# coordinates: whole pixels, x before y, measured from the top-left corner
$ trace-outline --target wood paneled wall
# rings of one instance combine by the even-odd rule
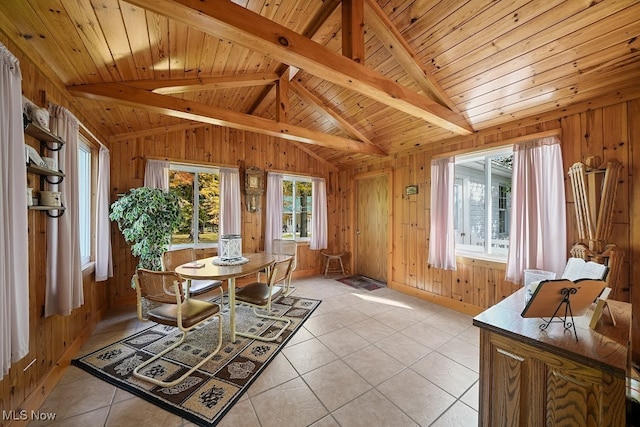
[[[320,177],[327,179],[328,206],[334,206],[335,187],[331,185],[334,174],[329,164],[312,156],[297,144],[267,136],[223,127],[204,126],[179,128],[160,134],[129,138],[111,142],[111,202],[115,201],[118,194],[143,185],[145,163],[148,158],[159,158],[219,166],[238,166],[241,174],[241,188],[244,188],[244,169],[254,166],[261,169]],[[111,306],[135,303],[135,293],[130,286],[130,280],[137,264],[115,223],[112,224],[112,234],[114,265],[114,278],[109,280]],[[255,213],[247,212],[243,193],[242,197],[242,238],[244,252],[256,252],[264,250],[265,192],[261,201],[262,210]],[[298,248],[298,263],[294,277],[319,273],[323,259],[319,251],[310,251],[308,244],[300,244]],[[335,216],[329,210],[329,236],[337,236]]]
[[[28,210],[29,268],[29,283],[23,286],[29,286],[30,337],[29,342],[30,351],[23,359],[13,364],[8,374],[0,382],[0,413],[9,415],[11,410],[37,410],[47,394],[59,378],[63,369],[75,355],[107,308],[107,289],[104,283],[95,283],[93,274],[88,274],[83,277],[84,305],[73,311],[71,315],[43,317],[43,310],[45,298],[46,235],[47,231],[45,213],[41,211]],[[38,67],[0,32],[0,41],[19,59],[23,80],[23,95],[44,108],[50,101],[70,109],[82,121],[82,112],[77,109],[65,89],[39,71]],[[39,149],[39,142],[27,136],[25,142]],[[30,182],[38,189],[39,178],[30,174]],[[0,426],[5,425],[7,421],[0,419]]]
[[[604,107],[597,108],[532,125],[519,127],[513,124],[504,131],[480,132],[467,139],[460,139],[453,145],[401,155],[374,163],[359,165],[339,173],[338,186],[342,190],[336,201],[340,218],[342,236],[338,238],[344,250],[353,251],[353,233],[350,223],[354,217],[353,184],[354,178],[364,173],[390,168],[393,172],[393,221],[390,231],[392,242],[392,267],[388,275],[390,286],[405,292],[435,300],[471,313],[477,312],[499,301],[519,289],[519,285],[504,281],[505,264],[458,257],[456,271],[446,271],[430,267],[427,263],[430,220],[430,161],[436,155],[478,149],[514,138],[559,129],[561,134],[564,169],[591,156],[598,156],[604,161],[615,158],[622,162],[623,166],[616,198],[612,241],[624,250],[625,254],[617,298],[624,301],[633,300],[635,309],[640,306],[640,295],[631,296],[630,290],[640,267],[640,222],[636,219],[640,213],[640,196],[632,197],[633,191],[640,183],[637,170],[634,185],[633,165],[640,163],[640,99]],[[567,198],[568,248],[577,241],[572,193],[568,177],[564,180]],[[418,185],[418,195],[406,196],[404,190],[407,185]],[[634,333],[634,349],[640,349],[639,333]],[[640,331],[640,322],[636,318],[634,328]]]

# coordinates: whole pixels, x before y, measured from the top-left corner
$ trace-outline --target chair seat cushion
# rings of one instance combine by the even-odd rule
[[[220,280],[191,280],[191,284],[189,290],[191,296],[199,295],[207,292],[213,289],[216,289],[223,285]]]
[[[181,304],[182,314],[182,321],[183,327],[188,328],[216,314],[220,311],[220,305],[196,299],[187,299]],[[149,320],[166,325],[177,326],[177,304],[164,304],[148,311],[148,316]]]
[[[248,284],[236,290],[236,299],[242,302],[246,302],[252,304],[262,306],[266,306],[269,299],[269,286],[265,283],[256,282]],[[281,293],[282,287],[278,286],[274,286],[272,291],[271,298],[273,300]]]

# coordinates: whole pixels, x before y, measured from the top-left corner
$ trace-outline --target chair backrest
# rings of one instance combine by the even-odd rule
[[[176,267],[182,264],[196,260],[196,256],[194,248],[185,248],[165,252],[162,257],[163,269],[166,271],[174,271]]]
[[[270,271],[269,281],[268,282],[269,286],[273,286],[274,284],[282,282],[287,280],[292,270],[293,257],[289,257],[281,261],[277,261],[272,264]]]
[[[288,255],[293,257],[292,262],[291,271],[296,270],[297,260],[297,243],[295,240],[283,239],[274,239],[272,245],[272,254],[277,255]]]
[[[184,281],[180,275],[172,271],[164,271],[160,272],[144,269],[138,269],[134,277],[134,282],[138,298],[139,305],[141,298],[158,303],[169,304],[177,304],[184,301],[184,292],[181,283]]]

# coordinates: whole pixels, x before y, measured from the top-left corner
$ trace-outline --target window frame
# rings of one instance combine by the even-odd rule
[[[95,259],[95,214],[95,203],[93,195],[97,184],[95,175],[96,163],[95,164],[94,148],[85,136],[79,133],[77,150],[78,162],[77,166],[78,174],[78,217],[79,237],[80,259],[82,271],[91,266]],[[81,165],[81,159],[88,157],[88,165]],[[82,250],[88,250],[88,253]]]
[[[483,173],[484,177],[484,237],[483,245],[463,244],[456,242],[455,247],[456,256],[479,259],[484,259],[506,263],[509,249],[503,250],[493,247],[492,242],[499,239],[492,238],[492,225],[495,219],[496,227],[500,227],[500,194],[501,188],[507,188],[501,181],[493,182],[491,171],[493,167],[491,158],[509,155],[513,155],[513,145],[507,145],[485,150],[471,152],[456,156],[455,161],[455,167],[477,161],[484,161]],[[453,201],[454,207],[461,206],[462,214],[455,208],[453,213],[455,222],[456,217],[463,225],[462,234],[471,229],[470,204],[464,202],[470,198],[470,177],[460,177],[454,171],[454,188]],[[506,209],[509,213],[506,220],[507,233],[509,232],[511,208],[510,197],[507,193],[506,198]],[[495,185],[497,193],[495,210],[492,191]],[[513,171],[512,169],[511,182],[513,179]],[[487,188],[490,193],[487,195]]]
[[[220,179],[220,167],[216,166],[211,166],[174,162],[169,162],[169,171],[177,171],[193,173],[195,174],[200,173],[214,174],[218,175],[218,183]],[[199,249],[210,248],[218,248],[218,239],[214,242],[200,243],[199,241],[199,234],[197,231],[197,216],[192,214],[192,224],[191,222],[192,231],[196,231],[194,234],[194,241],[185,243],[171,243],[169,246],[170,249],[193,248]],[[194,213],[198,211],[200,202],[199,193],[200,190],[197,175],[194,178],[194,191],[192,203]]]
[[[293,231],[292,233],[292,237],[286,237],[282,236],[282,239],[287,240],[291,240],[302,243],[307,243],[311,241],[311,229],[308,228],[308,237],[297,237],[295,229],[296,229],[295,192],[296,182],[303,182],[312,184],[313,178],[309,176],[293,175],[283,175],[282,199],[283,203],[282,210],[283,222],[282,226],[285,227],[284,218],[285,213],[290,213],[292,217],[292,222],[291,226]],[[286,212],[284,206],[285,201],[284,186],[285,181],[292,181],[292,211]],[[313,216],[311,204],[308,205],[308,212]],[[313,202],[313,185],[312,188],[310,197]]]

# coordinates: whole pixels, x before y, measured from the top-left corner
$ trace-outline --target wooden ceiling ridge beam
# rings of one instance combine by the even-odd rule
[[[279,76],[275,73],[248,73],[246,74],[240,74],[213,76],[204,77],[200,76],[196,77],[177,78],[155,79],[136,80],[122,81],[121,83],[135,88],[147,90],[162,94],[169,94],[208,90],[227,88],[234,88],[251,86],[272,85],[278,80]]]
[[[336,150],[351,151],[373,155],[386,155],[383,151],[375,145],[323,133],[292,125],[211,106],[164,95],[118,83],[107,83],[103,84],[71,86],[67,88],[73,95],[90,99],[102,101],[115,101],[121,104],[174,117],[238,129],[272,136],[303,143],[328,147]]]
[[[204,32],[261,52],[283,63],[294,66],[339,86],[355,91],[386,105],[426,121],[456,134],[470,134],[474,131],[462,115],[375,72],[283,26],[229,1],[179,0],[158,0],[151,2],[144,0],[128,0],[133,4],[183,23]]]
[[[428,96],[440,104],[449,108],[456,113],[460,113],[452,100],[445,91],[440,84],[432,75],[422,63],[417,54],[409,44],[383,10],[375,0],[365,0],[365,20],[366,22],[390,53],[400,64],[403,68],[415,81]]]
[[[337,7],[341,4],[341,0],[324,0],[324,1],[315,19],[312,20],[305,29],[302,35],[310,39],[320,30],[328,18],[333,14]],[[253,114],[267,98],[273,88],[269,87],[264,89],[253,104],[249,110],[249,114]],[[286,64],[281,64],[276,73],[281,76],[288,71],[291,80],[300,71],[299,68],[292,67]]]

